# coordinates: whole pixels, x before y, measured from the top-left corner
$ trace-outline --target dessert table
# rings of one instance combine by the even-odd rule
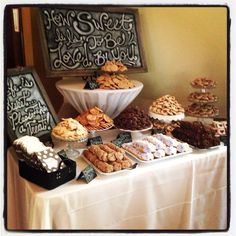
[[[202,230],[207,229],[225,229],[227,224],[227,149],[224,145],[217,148],[205,150],[195,150],[190,154],[149,164],[139,163],[136,169],[128,170],[121,174],[116,174],[109,176],[99,175],[88,184],[84,181],[75,179],[50,191],[44,189],[20,177],[18,171],[18,164],[13,148],[9,148],[7,152],[7,221],[8,229],[15,230],[44,229],[96,230],[100,229],[107,230],[144,230],[149,229],[160,230],[173,229],[171,230],[188,229]],[[114,129],[99,133],[105,141],[111,141],[116,137],[119,131]],[[88,164],[80,157],[76,157],[78,175]]]

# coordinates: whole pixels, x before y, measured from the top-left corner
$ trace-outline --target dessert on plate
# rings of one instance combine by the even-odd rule
[[[174,96],[168,95],[166,95],[156,99],[151,105],[149,108],[149,115],[151,118],[160,120],[166,122],[170,122],[173,120],[180,120],[184,118],[184,109],[179,103]]]
[[[138,107],[132,107],[132,106],[127,108],[122,112],[114,119],[114,123],[117,128],[125,130],[141,130],[149,128],[153,125],[152,124],[147,114],[142,110]]]
[[[55,138],[67,141],[82,141],[88,138],[88,133],[87,129],[76,120],[71,118],[64,119],[63,117],[62,121],[57,124],[52,130],[52,134]]]
[[[95,106],[95,107],[92,108],[82,113],[75,118],[78,121],[89,130],[101,130],[111,128],[113,125],[113,120],[107,115],[103,112],[103,110]]]

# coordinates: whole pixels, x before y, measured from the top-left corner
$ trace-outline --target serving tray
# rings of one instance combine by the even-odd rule
[[[128,154],[132,157],[138,161],[142,163],[148,164],[162,161],[176,158],[177,157],[185,155],[192,153],[192,148],[190,148],[190,150],[186,152],[178,153],[174,155],[167,155],[163,157],[159,158],[155,158],[152,160],[143,160],[137,155],[129,151],[124,148],[127,154]]]
[[[137,167],[137,163],[132,160],[129,157],[129,159],[133,164],[131,168],[119,170],[119,171],[110,172],[110,173],[103,172],[99,169],[92,163],[82,154],[81,156],[85,161],[86,162],[94,168],[96,172],[102,175],[109,176],[111,176],[119,174],[135,169]]]

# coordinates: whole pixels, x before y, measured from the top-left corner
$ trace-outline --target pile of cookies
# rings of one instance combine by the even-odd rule
[[[83,126],[76,120],[71,118],[66,118],[68,119],[62,119],[62,121],[57,124],[52,130],[52,134],[55,138],[67,141],[76,141],[83,140],[88,138],[88,133],[87,129]]]
[[[188,96],[189,101],[194,102],[199,102],[203,103],[208,102],[213,102],[217,101],[217,96],[209,92],[201,93],[203,92],[192,92],[194,93],[190,93],[189,98]]]
[[[152,124],[147,114],[145,114],[145,112],[138,107],[128,107],[122,112],[121,112],[119,116],[114,119],[114,123],[117,128],[128,130],[140,130],[145,129],[151,127]]]
[[[114,73],[121,72],[123,72],[127,70],[127,68],[121,61],[117,61],[113,60],[111,61],[107,61],[101,68],[102,71]]]
[[[101,89],[129,89],[135,87],[133,81],[128,80],[127,76],[122,74],[112,74],[112,75],[105,73],[107,74],[100,75],[96,80],[96,81]]]
[[[133,164],[131,160],[125,155],[125,151],[121,148],[112,143],[108,143],[106,144],[92,145],[87,149],[89,150],[84,150],[83,154],[85,158],[89,160],[93,165],[103,172],[108,173],[119,171],[123,169],[131,168]]]
[[[184,109],[178,102],[174,96],[169,95],[165,95],[155,100],[149,108],[149,111],[153,113],[166,116],[170,116],[177,115],[183,113],[184,113]]]
[[[198,78],[194,79],[191,83],[192,86],[198,88],[214,88],[216,86],[216,82],[212,80],[205,77],[201,78]]]
[[[107,72],[97,77],[96,82],[98,85],[100,89],[111,89],[113,90],[118,89],[129,89],[135,87],[134,82],[129,80],[127,76],[123,74],[122,73],[127,70],[127,68],[121,61],[117,61],[113,60],[111,61],[107,61],[101,68],[102,71]]]
[[[82,113],[78,116],[75,119],[78,121],[89,130],[100,130],[112,127],[113,125],[113,120],[107,115],[99,108],[95,106],[95,107],[92,108]]]
[[[193,103],[186,108],[186,113],[191,116],[200,117],[213,117],[218,115],[219,113],[219,109],[215,106],[211,104],[203,104]]]

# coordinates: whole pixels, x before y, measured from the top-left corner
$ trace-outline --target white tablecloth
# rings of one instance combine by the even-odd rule
[[[226,163],[227,151],[226,147],[222,147],[206,151],[195,151],[191,154],[172,159],[150,164],[141,164],[135,169],[120,175],[106,176],[100,175],[88,184],[81,180],[73,180],[53,190],[48,191],[36,185],[25,180],[19,176],[17,161],[12,148],[7,151],[7,201],[8,229],[87,229],[91,230],[96,229],[163,229],[225,229],[227,218],[227,188]],[[104,135],[103,139],[110,141],[117,135],[116,131],[107,131]],[[79,157],[77,163],[80,172],[87,164]]]
[[[118,89],[114,90],[110,89],[109,90],[103,89],[97,89],[93,90],[83,89],[86,83],[78,78],[71,78],[69,79],[64,79],[57,82],[56,85],[57,88],[64,97],[65,102],[69,102],[77,111],[81,113],[95,106],[99,107],[103,110],[105,114],[109,115],[112,118],[114,118],[120,114],[137,96],[141,91],[143,87],[142,83],[138,81],[133,81],[136,87],[129,89]]]

